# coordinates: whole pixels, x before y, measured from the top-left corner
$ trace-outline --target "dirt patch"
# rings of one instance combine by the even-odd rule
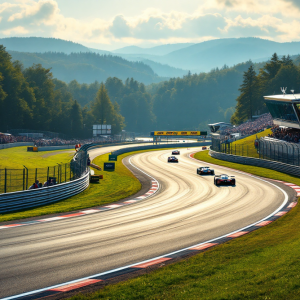
[[[66,150],[68,151],[63,151],[52,153],[48,153],[43,155],[42,157],[45,158],[55,155],[65,153],[75,153],[75,150]]]

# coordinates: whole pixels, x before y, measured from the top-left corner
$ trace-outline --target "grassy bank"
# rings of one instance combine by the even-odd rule
[[[94,293],[86,295],[78,295],[69,299],[77,300],[96,299],[209,299],[288,299],[300,299],[299,271],[300,265],[300,254],[298,250],[300,246],[300,233],[299,229],[300,219],[299,205],[288,214],[269,225],[249,234],[177,263],[161,268],[146,275],[117,284],[108,286]],[[256,167],[252,167],[220,161],[212,158],[208,155],[208,151],[196,153],[195,157],[204,161],[229,167],[262,176],[279,179],[300,184],[300,179],[274,171]]]
[[[256,150],[254,144],[256,137],[258,138],[266,136],[272,133],[271,129],[268,129],[264,131],[240,140],[234,142],[230,145],[231,149],[227,149],[228,153],[244,156],[259,158],[259,155]]]

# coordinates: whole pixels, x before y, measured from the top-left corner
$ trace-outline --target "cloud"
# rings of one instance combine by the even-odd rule
[[[234,37],[246,37],[250,36],[266,38],[281,41],[299,40],[300,32],[298,18],[298,11],[295,7],[300,7],[300,0],[262,0],[258,1],[250,0],[216,0],[202,1],[197,10],[192,13],[181,11],[162,11],[156,8],[149,8],[134,16],[118,14],[110,19],[103,19],[97,18],[90,20],[65,17],[59,9],[58,0],[8,0],[0,5],[0,37],[11,36],[39,36],[60,38],[91,45],[120,43],[124,44],[152,44],[184,42],[198,42],[211,39]],[[293,12],[297,18],[290,17]]]
[[[134,37],[138,39],[150,40],[172,38],[176,37],[179,38],[193,38],[203,36],[214,36],[220,34],[220,30],[224,28],[227,24],[226,19],[219,14],[211,14],[196,16],[182,15],[178,15],[178,13],[171,13],[173,14],[150,15],[139,19],[131,23],[122,16],[115,17],[112,25],[109,29],[113,36],[117,38],[123,38]]]

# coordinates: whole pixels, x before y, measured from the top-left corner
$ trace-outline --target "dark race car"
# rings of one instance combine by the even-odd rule
[[[180,155],[180,151],[178,150],[173,150],[172,153],[172,155]]]
[[[210,167],[200,167],[198,168],[197,169],[197,174],[202,175],[213,175],[215,174],[214,170],[209,168]]]
[[[216,186],[221,185],[235,185],[236,183],[235,177],[233,176],[228,176],[227,174],[224,174],[220,175],[216,175],[214,178],[214,182]]]
[[[170,156],[169,158],[168,156],[168,162],[173,162],[178,163],[178,159],[174,156]]]
[[[204,146],[203,145],[202,150],[207,150],[207,148],[208,147]]]

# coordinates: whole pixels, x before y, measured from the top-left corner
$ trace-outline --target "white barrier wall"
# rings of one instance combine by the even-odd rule
[[[63,145],[59,146],[39,146],[38,149],[39,153],[41,151],[50,151],[57,150],[70,149],[75,150],[75,145]]]
[[[16,143],[0,144],[0,149],[4,149],[16,147],[27,146],[34,146],[34,143],[32,142],[18,142]]]

